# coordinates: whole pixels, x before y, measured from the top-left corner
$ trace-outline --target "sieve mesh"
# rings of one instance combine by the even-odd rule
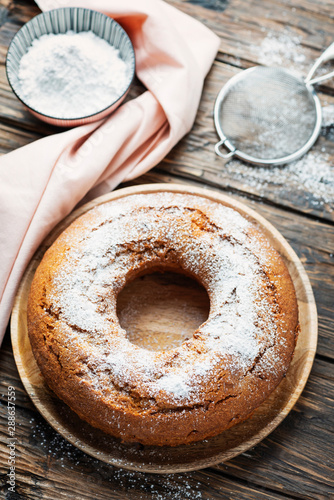
[[[219,115],[220,126],[224,135],[236,149],[253,157],[261,159],[278,159],[294,153],[303,147],[311,137],[317,123],[317,112],[314,100],[311,93],[303,81],[280,68],[256,67],[250,72],[244,72],[245,76],[238,79],[227,91],[220,104]]]

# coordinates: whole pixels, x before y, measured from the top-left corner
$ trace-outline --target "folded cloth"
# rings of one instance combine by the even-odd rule
[[[200,23],[169,5],[161,0],[94,0],[63,1],[40,0],[36,2],[43,11],[62,6],[73,6],[91,8],[106,13],[118,21],[128,33],[135,48],[137,76],[148,90],[138,97],[125,103],[108,118],[95,123],[82,126],[44,138],[14,151],[0,158],[0,254],[1,258],[0,277],[0,344],[3,337],[16,291],[25,268],[41,242],[55,225],[70,212],[83,197],[90,199],[111,190],[121,182],[132,179],[142,174],[157,164],[192,126],[199,103],[204,79],[210,68],[219,46],[219,38]]]

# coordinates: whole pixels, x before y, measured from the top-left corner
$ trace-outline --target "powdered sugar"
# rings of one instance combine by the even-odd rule
[[[158,196],[152,195],[133,196],[117,202],[103,205],[94,211],[95,221],[86,220],[86,231],[76,239],[70,234],[71,247],[59,271],[53,277],[53,291],[49,298],[63,323],[72,326],[65,342],[74,344],[84,351],[90,350],[90,375],[86,375],[96,390],[102,390],[106,376],[119,388],[127,392],[134,390],[144,398],[158,399],[173,406],[199,403],[207,387],[207,378],[217,365],[222,367],[233,357],[232,371],[244,373],[251,368],[256,357],[276,342],[275,307],[261,292],[266,280],[262,271],[267,259],[248,238],[250,223],[237,212],[225,206],[186,195],[166,193]],[[117,294],[126,282],[129,267],[139,270],[143,266],[160,264],[164,261],[168,263],[177,262],[179,267],[195,275],[200,274],[211,299],[210,317],[197,331],[196,336],[202,340],[202,354],[197,353],[198,342],[195,337],[183,343],[179,348],[168,351],[153,352],[131,344],[126,337],[126,333],[118,324],[115,308]]]
[[[155,384],[159,392],[161,390],[169,394],[174,398],[183,400],[187,398],[191,389],[188,384],[184,379],[183,375],[179,373],[169,373],[162,376]]]
[[[259,64],[267,66],[277,66],[290,69],[293,73],[303,74],[306,70],[306,65],[307,59],[305,54],[305,50],[301,44],[302,38],[287,29],[280,30],[279,34],[269,31],[259,46],[252,46],[252,50],[256,53]]]
[[[34,109],[44,114],[59,118],[75,118],[87,116],[94,114],[109,106],[124,93],[129,83],[129,73],[127,65],[119,56],[119,51],[91,31],[76,33],[70,31],[64,34],[46,34],[35,40],[20,62],[19,77],[19,94],[24,101]]]

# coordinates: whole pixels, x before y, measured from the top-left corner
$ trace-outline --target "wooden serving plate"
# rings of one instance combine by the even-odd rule
[[[11,334],[15,360],[22,381],[30,397],[39,411],[54,429],[75,446],[92,456],[110,464],[131,470],[164,473],[191,471],[211,466],[230,459],[254,446],[274,430],[294,406],[304,387],[310,372],[316,351],[317,339],[317,316],[316,307],[310,283],[299,259],[288,243],[276,229],[262,217],[246,206],[225,195],[212,191],[175,184],[154,184],[131,187],[119,190],[96,199],[73,212],[54,229],[43,243],[31,261],[23,277],[16,297],[11,320]],[[261,227],[273,246],[279,251],[286,263],[295,286],[298,302],[301,331],[298,340],[293,360],[286,376],[274,392],[253,414],[248,420],[231,428],[217,436],[194,444],[174,447],[160,447],[125,444],[85,423],[49,390],[34,359],[27,333],[26,311],[28,294],[35,271],[45,251],[62,231],[76,218],[95,206],[133,194],[158,193],[162,191],[194,194],[222,203],[235,209]],[[171,321],[174,320],[174,311],[171,311]]]

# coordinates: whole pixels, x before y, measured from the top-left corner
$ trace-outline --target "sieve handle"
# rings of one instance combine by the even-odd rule
[[[226,139],[219,141],[215,146],[215,151],[217,155],[225,159],[228,159],[235,155],[235,150],[229,150],[229,153],[225,154],[221,152],[220,148],[222,147],[220,146],[225,146],[226,148],[225,141],[226,143]]]
[[[334,41],[322,54],[316,61],[309,72],[305,80],[305,83],[311,85],[324,81],[334,76],[334,71],[318,77],[312,78],[317,69],[324,63],[334,58]]]

